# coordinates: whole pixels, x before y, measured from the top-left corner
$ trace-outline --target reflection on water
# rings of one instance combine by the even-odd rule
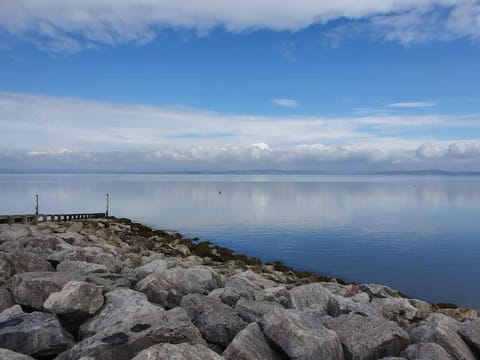
[[[295,267],[335,275],[349,280],[385,283],[414,296],[433,301],[452,302],[480,308],[480,288],[477,283],[480,276],[480,241],[480,177],[321,176],[245,176],[145,175],[0,175],[0,213],[23,213],[32,211],[35,193],[40,194],[41,211],[53,212],[103,211],[105,192],[111,193],[111,214],[130,217],[161,228],[173,229],[218,243],[266,260],[280,259]]]

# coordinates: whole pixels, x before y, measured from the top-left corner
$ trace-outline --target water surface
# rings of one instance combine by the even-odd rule
[[[13,175],[0,175],[0,213],[32,213],[34,205],[34,194],[40,194],[40,210],[47,213],[104,211],[104,194],[109,191],[111,198],[111,215],[129,217],[163,229],[170,229],[201,238],[268,261],[279,259],[296,268],[327,274],[358,282],[371,282],[387,284],[411,296],[435,302],[451,302],[480,309],[480,177],[386,176],[308,176],[158,175]]]

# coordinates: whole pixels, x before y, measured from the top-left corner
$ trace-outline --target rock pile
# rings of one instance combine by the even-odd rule
[[[175,359],[200,360],[363,359],[454,359],[471,360],[480,359],[480,319],[477,312],[470,309],[445,308],[407,297],[385,286],[372,284],[346,284],[334,279],[295,272],[279,263],[263,264],[258,260],[235,254],[227,249],[162,231],[153,230],[125,219],[79,221],[68,223],[43,223],[37,226],[25,225],[0,225],[0,359],[119,360]]]

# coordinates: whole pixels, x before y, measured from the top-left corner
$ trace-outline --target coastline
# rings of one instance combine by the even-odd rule
[[[434,343],[453,358],[475,359],[480,350],[476,342],[479,335],[480,319],[477,311],[448,304],[431,304],[405,295],[384,285],[348,283],[336,278],[293,269],[280,262],[267,263],[196,238],[186,238],[180,234],[155,229],[128,219],[111,217],[106,219],[42,223],[38,225],[0,225],[0,347],[42,359],[78,359],[82,357],[128,359],[146,359],[149,354],[168,351],[204,354],[204,358],[245,359],[255,358],[276,359],[289,358],[308,359],[323,356],[328,359],[359,358],[379,358],[385,356],[402,356],[409,359],[409,351],[421,351],[423,344]],[[240,350],[253,341],[248,354]],[[14,335],[20,332],[30,334],[24,338]],[[308,346],[299,346],[306,341]],[[440,333],[448,336],[439,338]]]

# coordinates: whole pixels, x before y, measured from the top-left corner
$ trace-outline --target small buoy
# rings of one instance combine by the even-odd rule
[[[219,191],[219,195],[223,194],[222,193],[222,191]]]

